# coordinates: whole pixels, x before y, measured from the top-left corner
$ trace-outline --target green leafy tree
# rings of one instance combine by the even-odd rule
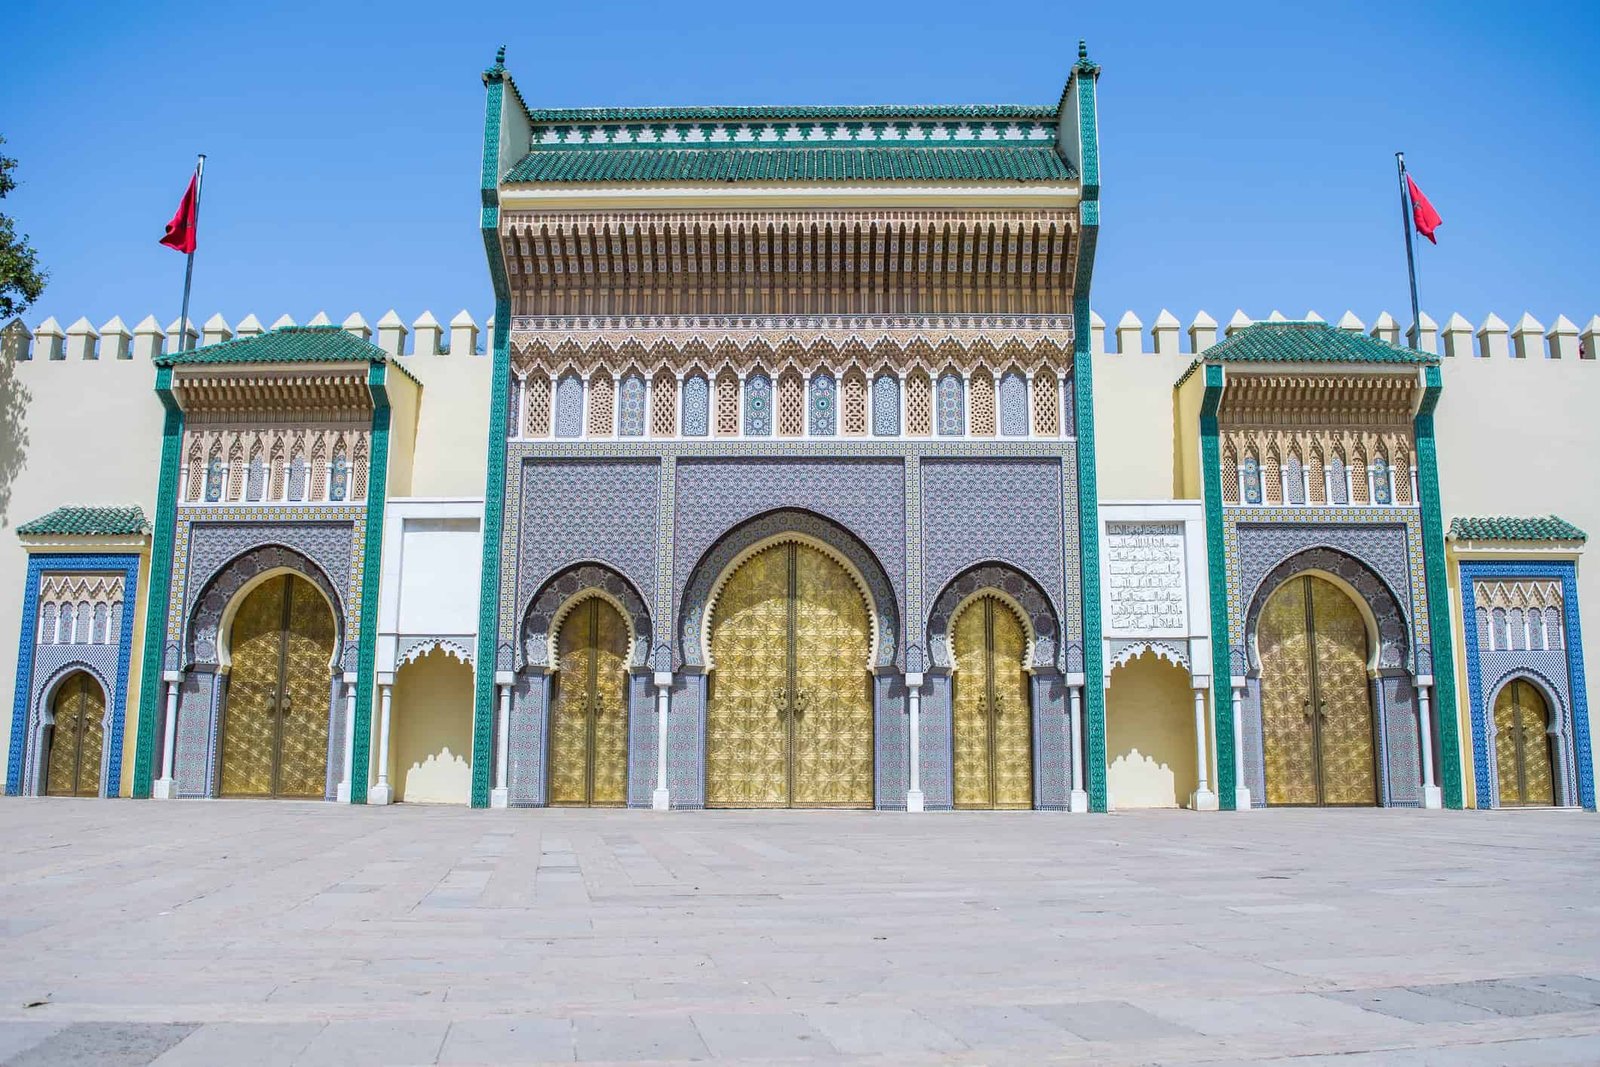
[[[17,236],[12,218],[0,210],[0,324],[8,321],[24,312],[40,295],[49,276],[38,267],[36,252],[29,244],[27,235]],[[17,162],[0,152],[0,201],[17,186],[13,174]],[[5,138],[0,136],[0,149],[4,148]]]

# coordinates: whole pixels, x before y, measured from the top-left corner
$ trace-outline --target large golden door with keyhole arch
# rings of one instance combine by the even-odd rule
[[[994,596],[980,596],[963,608],[951,626],[952,657],[954,661],[952,706],[954,806],[958,808],[1032,808],[1032,778],[1031,710],[1023,661],[1026,640],[1022,624],[1010,607]]]
[[[1272,593],[1263,609],[1257,633],[1261,665],[1262,712],[1267,801],[1277,805],[1374,805],[1377,801],[1373,722],[1367,675],[1368,630],[1356,604],[1331,581],[1309,574],[1290,578]]]
[[[628,717],[626,666],[629,635],[619,611],[600,597],[589,597],[570,612],[562,623],[557,640],[557,670],[550,728],[549,801],[550,805],[621,806],[626,804]]]
[[[1515,680],[1501,690],[1494,707],[1495,741],[1500,806],[1553,806],[1555,801],[1549,731],[1549,708],[1543,697],[1534,686],[1523,680]]]
[[[87,672],[80,671],[70,676],[59,685],[52,703],[53,721],[46,771],[45,791],[47,795],[95,797],[100,793],[104,730],[105,696],[99,685]]]
[[[823,552],[806,544],[790,542],[767,547],[744,562],[722,587],[710,625],[711,672],[706,727],[706,803],[713,807],[870,807],[873,802],[873,706],[870,686],[871,624],[866,602],[847,570]]]
[[[334,616],[319,591],[303,578],[286,573],[269,579],[247,594],[234,617],[229,636],[231,663],[222,728],[220,792],[223,796],[317,798],[325,796],[329,735],[330,665],[335,643]]]

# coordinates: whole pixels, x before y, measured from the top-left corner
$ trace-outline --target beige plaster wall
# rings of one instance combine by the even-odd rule
[[[397,801],[469,804],[471,787],[471,762],[472,670],[468,665],[437,649],[402,667],[396,675],[391,711],[391,777]]]
[[[1188,670],[1147,652],[1112,671],[1107,698],[1107,785],[1112,806],[1118,810],[1188,806],[1197,783],[1196,752],[1192,692]]]
[[[65,504],[139,505],[148,517],[154,510],[163,411],[154,393],[154,370],[148,360],[34,360],[17,363],[0,358],[0,694],[0,744],[9,745],[27,559],[14,528]],[[137,653],[130,671],[129,716],[125,729],[123,791],[130,787],[139,679]],[[141,569],[136,637],[141,639],[147,566]]]
[[[417,426],[415,463],[411,478],[410,495],[418,497],[480,497],[485,491],[489,395],[494,361],[487,356],[453,352],[446,355],[415,354],[401,357],[401,364],[423,383]]]

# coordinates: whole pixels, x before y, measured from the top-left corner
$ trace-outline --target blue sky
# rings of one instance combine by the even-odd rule
[[[201,317],[329,313],[486,313],[493,304],[476,224],[483,69],[503,42],[520,89],[533,105],[1055,102],[1081,35],[1104,70],[1100,85],[1104,212],[1093,304],[1110,321],[1131,307],[1148,322],[1165,306],[1186,322],[1202,307],[1214,315],[1355,311],[1369,322],[1383,308],[1404,318],[1407,301],[1393,151],[1404,148],[1414,175],[1443,215],[1439,246],[1420,249],[1423,308],[1435,314],[1587,318],[1600,310],[1600,67],[1600,9],[1589,3],[971,3],[605,3],[514,5],[88,3],[24,1],[9,11],[7,59],[0,73],[0,125],[23,185],[5,202],[53,275],[30,319],[176,317],[184,261],[156,243],[199,150],[209,155],[193,310]]]

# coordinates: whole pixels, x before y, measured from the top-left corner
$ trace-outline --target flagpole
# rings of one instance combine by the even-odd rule
[[[1397,167],[1408,270],[1412,316],[1412,327],[1409,337],[1410,343],[1414,347],[1420,344],[1420,316],[1416,272],[1414,255],[1410,198],[1403,152],[1396,152]]]
[[[187,350],[189,346],[187,332],[189,320],[189,308],[194,260],[194,251],[190,250],[186,257],[186,267],[180,321],[180,333],[177,345],[179,351]],[[203,187],[203,173],[206,156],[200,153],[197,160],[194,217],[191,224],[197,229],[200,204]]]

